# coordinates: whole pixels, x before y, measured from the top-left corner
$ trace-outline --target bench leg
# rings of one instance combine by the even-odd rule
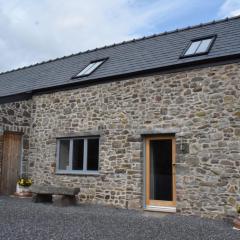
[[[45,203],[49,202],[47,203],[52,203],[52,195],[50,194],[33,194],[32,199],[33,202],[36,203]]]
[[[59,197],[55,199],[54,198],[53,205],[56,206],[63,207],[68,206],[72,206],[76,205],[76,197],[74,196],[64,195]]]

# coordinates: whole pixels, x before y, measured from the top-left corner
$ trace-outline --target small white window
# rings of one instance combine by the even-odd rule
[[[208,53],[209,50],[215,38],[216,37],[210,37],[208,38],[200,39],[192,41],[190,45],[183,55],[183,57],[193,56],[196,55]]]
[[[85,76],[90,74],[100,66],[105,60],[98,60],[100,61],[96,61],[92,62],[81,71],[74,77],[80,77]]]

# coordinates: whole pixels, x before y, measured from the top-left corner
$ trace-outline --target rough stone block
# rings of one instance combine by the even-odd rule
[[[76,195],[80,192],[80,188],[76,188],[62,187],[58,187],[47,185],[35,185],[35,184],[31,186],[31,190],[33,193],[42,194],[62,195]]]

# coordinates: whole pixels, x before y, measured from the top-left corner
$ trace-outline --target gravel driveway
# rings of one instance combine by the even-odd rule
[[[65,239],[69,240],[74,239],[98,239],[102,240],[106,239],[113,240],[122,239],[126,240],[133,239],[152,239],[150,240],[159,239],[178,239],[185,240],[189,239],[193,240],[222,239],[232,239],[236,240],[240,239],[240,232],[232,229],[231,225],[221,221],[216,221],[198,218],[199,217],[189,217],[177,215],[168,215],[164,217],[155,217],[143,215],[143,213],[138,211],[126,210],[110,208],[100,206],[84,205],[73,207],[60,208],[47,204],[33,204],[30,200],[5,197],[0,196],[0,239],[8,240],[21,239],[27,240],[30,239],[38,240],[42,239],[46,240],[51,239]]]

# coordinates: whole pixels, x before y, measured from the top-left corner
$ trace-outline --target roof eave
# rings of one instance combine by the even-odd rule
[[[94,79],[88,79],[81,81],[77,81],[57,86],[49,87],[40,89],[32,90],[31,92],[27,92],[6,96],[0,97],[0,104],[19,101],[27,100],[31,98],[35,94],[43,94],[52,92],[56,91],[67,90],[80,87],[86,87],[90,85],[106,83],[106,82],[117,81],[131,78],[132,77],[146,76],[155,73],[165,73],[174,71],[183,71],[184,69],[195,68],[200,68],[209,66],[226,64],[234,62],[238,62],[240,59],[240,53],[236,54],[214,58],[204,59],[191,62],[181,63],[173,65],[166,66],[158,68],[150,69],[134,72],[106,77]]]

